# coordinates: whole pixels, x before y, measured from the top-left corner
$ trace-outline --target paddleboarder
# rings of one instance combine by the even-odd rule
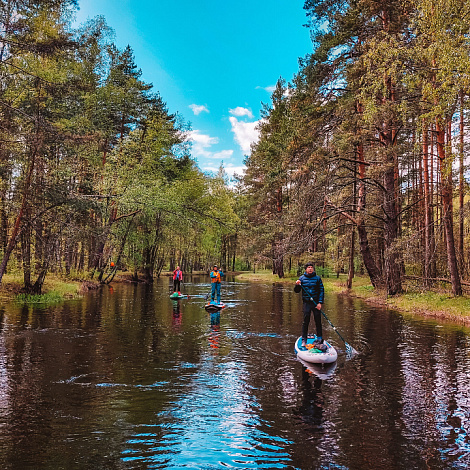
[[[180,282],[182,281],[183,277],[182,272],[180,268],[180,266],[177,266],[175,270],[173,272],[173,289],[174,287],[173,293],[179,292],[178,293],[178,295],[181,295],[180,288]]]
[[[215,296],[217,295],[217,304],[221,304],[220,303],[221,277],[225,275],[224,274],[221,270],[219,270],[217,265],[213,265],[213,272],[212,270],[210,274],[211,282],[211,303],[214,303]]]
[[[316,335],[319,343],[323,343],[322,334],[322,325],[321,310],[324,299],[324,287],[321,278],[317,276],[312,261],[305,264],[305,272],[295,283],[294,291],[297,293],[302,291],[303,308],[302,339],[302,347],[305,347],[307,343],[308,331],[311,313],[313,313],[316,329]]]

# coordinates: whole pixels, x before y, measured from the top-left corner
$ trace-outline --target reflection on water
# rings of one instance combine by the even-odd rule
[[[279,286],[224,282],[222,297],[228,307],[215,314],[208,314],[203,307],[210,280],[195,277],[184,285],[185,299],[170,300],[166,278],[151,286],[118,284],[90,294],[84,299],[41,310],[12,304],[0,307],[0,469],[130,469],[179,468],[210,469],[220,468],[365,469],[431,469],[467,468],[470,462],[469,423],[470,365],[468,330],[458,326],[437,324],[366,306],[345,297],[329,295],[324,309],[343,337],[362,354],[347,361],[344,342],[325,324],[325,335],[338,351],[340,359],[328,368],[299,362],[294,355],[294,343],[301,330],[301,301],[290,286]]]
[[[209,344],[211,348],[215,349],[219,349],[220,331],[220,311],[216,311],[218,312],[213,312],[209,314],[210,318],[211,331],[209,335]]]

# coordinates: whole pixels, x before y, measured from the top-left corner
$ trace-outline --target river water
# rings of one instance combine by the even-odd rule
[[[157,280],[153,286],[118,284],[90,293],[83,299],[44,309],[8,304],[0,307],[0,469],[6,469],[271,469],[433,469],[468,468],[470,464],[469,420],[470,382],[469,330],[457,325],[442,324],[368,306],[343,296],[329,295],[323,308],[342,336],[360,354],[348,359],[344,342],[324,320],[324,335],[339,351],[338,361],[330,368],[306,367],[295,358],[294,343],[301,330],[301,299],[291,286],[242,283],[228,277],[222,288],[222,298],[228,306],[218,315],[209,315],[203,308],[204,296],[209,290],[209,278],[201,276],[186,281],[181,290],[190,297],[172,302],[168,277]]]

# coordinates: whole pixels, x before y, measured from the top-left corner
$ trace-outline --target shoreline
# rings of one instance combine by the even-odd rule
[[[334,293],[355,298],[371,305],[397,311],[401,313],[441,321],[447,321],[470,327],[470,296],[453,297],[448,291],[425,291],[413,290],[411,286],[402,294],[388,298],[386,293],[382,293],[373,288],[368,277],[362,277],[356,276],[353,280],[353,285],[351,289],[346,289],[346,274],[339,277],[322,277],[326,293]],[[293,284],[298,277],[288,277],[280,279],[270,273],[261,273],[243,273],[235,278],[240,281],[288,284]]]
[[[367,276],[355,276],[351,290],[346,288],[346,274],[338,277],[322,277],[326,293],[334,293],[358,299],[372,305],[397,311],[401,313],[441,321],[447,321],[470,327],[470,296],[455,297],[444,289],[440,290],[425,291],[414,289],[412,285],[405,285],[405,293],[391,297],[373,288]],[[72,279],[66,279],[52,275],[45,280],[43,295],[55,293],[64,300],[71,300],[81,297],[89,291],[98,289],[104,285],[94,280]],[[225,273],[240,282],[260,282],[266,284],[289,284],[293,286],[298,277],[290,275],[281,279],[267,271],[261,271],[257,273],[236,271]],[[0,288],[0,299],[7,301],[14,300],[22,291],[22,278],[17,275],[5,275]],[[125,275],[121,274],[114,279],[112,283],[122,283],[135,282]],[[163,272],[159,277],[166,277],[172,273]],[[203,275],[205,272],[197,272],[192,275]]]

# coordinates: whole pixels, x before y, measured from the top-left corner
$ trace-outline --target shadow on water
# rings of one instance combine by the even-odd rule
[[[208,277],[194,277],[183,283],[184,299],[171,300],[168,279],[161,279],[152,286],[119,284],[91,293],[81,300],[41,310],[10,304],[0,307],[0,467],[6,469],[109,469],[200,468],[384,469],[467,468],[470,462],[469,424],[470,364],[468,329],[450,324],[442,324],[367,306],[347,297],[328,295],[324,310],[339,332],[360,354],[348,361],[345,345],[334,330],[324,323],[324,334],[340,353],[337,362],[327,367],[299,362],[293,348],[301,326],[301,299],[290,286],[238,283],[229,277],[223,286],[222,299],[228,307],[215,314],[206,313],[203,300],[210,287]]]

